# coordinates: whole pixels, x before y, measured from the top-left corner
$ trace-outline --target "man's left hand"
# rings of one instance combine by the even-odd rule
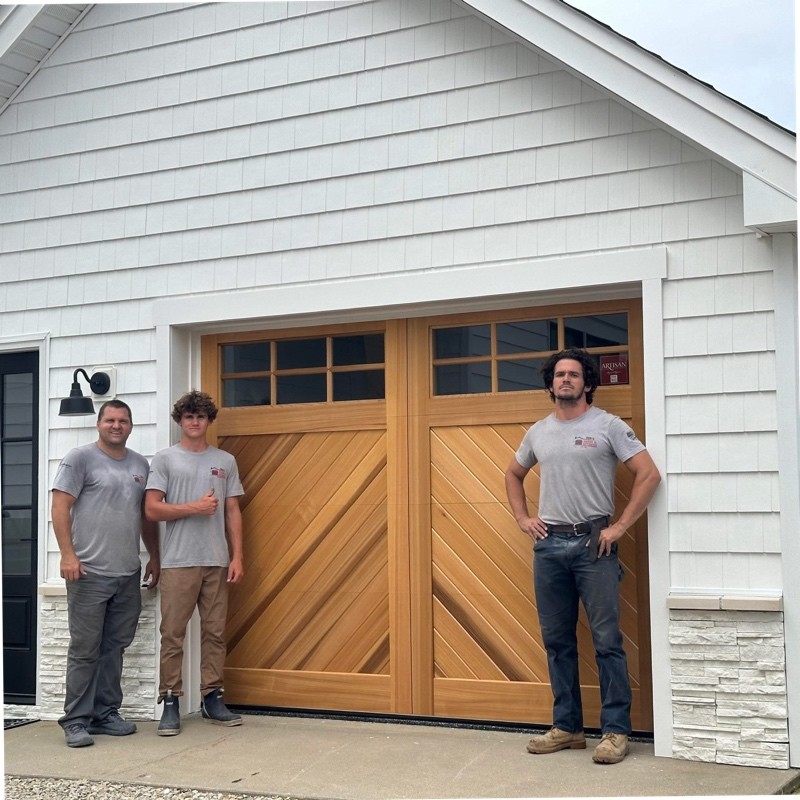
[[[244,576],[244,571],[242,563],[240,559],[234,559],[229,563],[228,571],[227,582],[235,584],[240,583]]]
[[[146,565],[143,579],[143,583],[147,584],[148,590],[154,590],[158,583],[160,578],[160,560],[151,558]]]
[[[601,531],[599,536],[598,553],[598,558],[607,555],[611,555],[613,543],[620,539],[625,532],[625,528],[621,527],[618,523],[614,523]]]

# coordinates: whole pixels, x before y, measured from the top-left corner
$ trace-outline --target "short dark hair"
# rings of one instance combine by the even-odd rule
[[[576,348],[567,348],[550,356],[542,366],[541,371],[546,389],[549,393],[551,400],[555,403],[555,397],[552,390],[555,368],[558,362],[564,359],[571,359],[581,364],[583,371],[583,377],[585,385],[589,390],[586,394],[586,400],[588,404],[592,404],[594,392],[599,384],[599,376],[594,359],[584,350]]]
[[[117,399],[112,399],[104,402],[99,408],[97,418],[97,422],[101,421],[105,411],[108,408],[124,409],[127,411],[131,425],[133,423],[132,412],[128,404],[121,400]]]
[[[193,389],[179,398],[174,404],[171,415],[173,420],[177,423],[179,423],[184,413],[196,413],[205,414],[211,423],[215,420],[218,412],[217,407],[209,394]]]

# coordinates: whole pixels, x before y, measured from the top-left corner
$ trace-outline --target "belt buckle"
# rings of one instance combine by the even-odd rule
[[[582,535],[581,531],[577,530],[585,523],[581,522],[583,523],[573,523],[572,528],[573,526],[573,534],[577,536]]]

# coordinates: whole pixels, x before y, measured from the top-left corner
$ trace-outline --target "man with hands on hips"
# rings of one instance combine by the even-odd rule
[[[626,757],[631,726],[631,691],[620,623],[619,584],[623,573],[617,558],[617,542],[645,510],[662,478],[648,452],[625,421],[591,405],[599,380],[594,361],[584,350],[571,348],[552,355],[542,367],[545,387],[555,405],[554,412],[530,427],[504,475],[509,502],[518,525],[534,541],[534,589],[554,700],[553,727],[545,734],[531,738],[527,750],[535,755],[585,747],[578,663],[577,630],[579,601],[583,604],[590,627],[600,679],[602,737],[592,756],[596,763],[617,763]],[[615,522],[610,522],[614,511],[614,484],[617,462],[622,461],[635,477],[629,501]],[[523,481],[532,467],[540,464],[540,491],[538,516],[529,515]]]

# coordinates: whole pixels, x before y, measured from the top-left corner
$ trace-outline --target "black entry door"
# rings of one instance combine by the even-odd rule
[[[36,628],[37,568],[38,398],[38,352],[0,353],[0,496],[2,500],[3,643],[4,647],[4,703],[35,704],[37,647]]]

